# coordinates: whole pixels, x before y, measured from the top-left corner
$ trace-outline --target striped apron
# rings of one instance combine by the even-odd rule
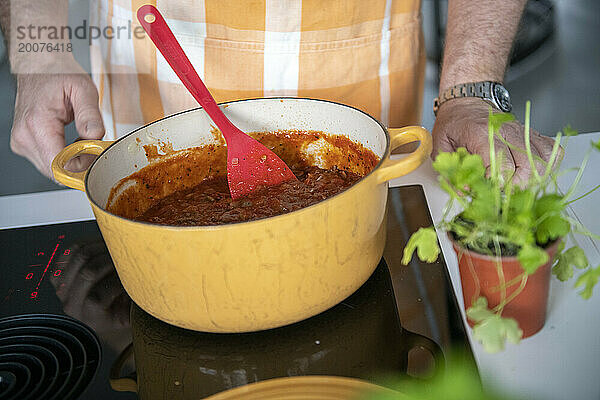
[[[139,34],[141,29],[135,16],[137,8],[143,4],[153,4],[160,10],[201,77],[218,102],[249,98],[277,96],[293,96],[325,99],[344,103],[361,109],[380,120],[386,126],[395,127],[420,123],[424,79],[425,55],[421,23],[420,0],[105,0],[91,1],[90,23],[102,28],[111,26],[113,34],[127,26]],[[147,36],[143,33],[139,36],[122,34],[111,39],[102,38],[94,39],[91,44],[92,75],[100,96],[100,105],[106,129],[106,139],[117,138],[140,126],[174,113],[198,106]]]

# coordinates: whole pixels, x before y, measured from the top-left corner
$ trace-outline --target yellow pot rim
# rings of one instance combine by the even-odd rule
[[[341,398],[342,394],[349,391],[354,393],[363,392],[366,394],[371,394],[375,392],[387,396],[393,396],[399,400],[406,399],[405,395],[392,389],[365,380],[354,378],[337,376],[315,375],[274,378],[263,381],[248,384],[209,396],[204,400],[230,400],[242,398],[249,395],[254,398],[258,395],[268,395],[268,398],[275,398],[272,396],[280,394],[306,395],[306,388],[310,387],[312,392],[320,387],[330,389],[328,390],[338,389],[338,395],[334,396]],[[328,398],[332,398],[333,393],[330,392]]]
[[[91,204],[101,211],[114,217],[132,224],[136,224],[163,229],[176,230],[187,230],[191,231],[198,230],[206,231],[219,230],[223,230],[234,227],[255,225],[269,221],[298,215],[309,212],[331,200],[341,198],[348,193],[356,189],[360,183],[374,174],[390,155],[391,140],[387,128],[376,119],[367,113],[355,107],[333,101],[310,98],[296,97],[287,97],[254,98],[238,100],[220,103],[218,105],[225,105],[260,100],[295,100],[310,101],[334,104],[339,106],[357,111],[369,118],[378,124],[385,135],[386,145],[384,153],[375,167],[366,175],[356,182],[349,188],[333,196],[312,205],[291,212],[257,220],[244,221],[212,226],[186,226],[164,225],[130,219],[120,216],[109,211],[103,206],[99,205],[91,196],[89,192],[88,179],[90,174],[100,157],[96,158],[87,170],[84,181],[85,191],[87,197]],[[141,130],[165,120],[202,109],[202,107],[198,107],[191,109],[182,111],[162,118],[140,127],[113,142],[103,153],[108,152],[121,141]]]

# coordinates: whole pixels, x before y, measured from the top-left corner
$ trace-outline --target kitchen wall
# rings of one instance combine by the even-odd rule
[[[536,129],[547,135],[553,135],[568,123],[581,132],[600,131],[600,48],[597,41],[600,36],[600,0],[554,0],[555,18],[555,34],[533,53],[511,67],[508,72],[506,82],[513,98],[514,113],[522,119],[525,101],[532,100],[533,122]],[[2,47],[0,47],[0,169],[0,195],[6,195],[59,189],[60,187],[39,174],[35,168],[24,159],[13,154],[9,147],[9,141],[16,87]],[[435,59],[434,0],[423,0],[423,10],[426,38],[428,42],[428,61],[422,124],[429,129],[433,127],[434,117],[430,107],[437,92],[437,80],[438,68]],[[70,21],[81,21],[87,13],[87,0],[71,0]],[[85,49],[75,48],[76,56],[83,64],[88,64]],[[73,126],[68,126],[66,132],[68,142],[77,136]],[[440,0],[441,9],[445,10],[445,2]]]

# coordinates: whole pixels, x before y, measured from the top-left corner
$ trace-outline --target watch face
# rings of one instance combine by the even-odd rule
[[[497,83],[494,87],[494,96],[499,107],[502,111],[507,112],[511,111],[512,105],[508,91],[502,86]]]

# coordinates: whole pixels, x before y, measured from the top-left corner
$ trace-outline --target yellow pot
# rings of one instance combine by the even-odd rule
[[[141,308],[161,320],[180,327],[207,332],[247,332],[279,327],[311,317],[337,304],[356,290],[368,279],[381,258],[385,242],[385,216],[388,180],[407,174],[421,164],[431,151],[431,137],[424,128],[414,127],[387,130],[372,117],[354,108],[321,100],[290,98],[273,98],[237,101],[222,105],[223,111],[240,129],[247,132],[286,129],[314,130],[343,135],[373,151],[381,160],[374,170],[346,191],[314,205],[291,213],[256,221],[208,227],[170,227],[128,220],[105,210],[110,191],[119,181],[149,164],[143,145],[156,145],[159,141],[171,143],[176,150],[216,143],[208,116],[200,108],[183,112],[144,126],[115,142],[79,141],[65,148],[53,161],[52,168],[56,179],[66,185],[86,192],[99,226],[125,290]],[[85,153],[100,155],[86,172],[74,173],[65,170],[64,165],[70,158]],[[418,150],[399,160],[389,159],[391,150],[401,145],[420,140]]]
[[[278,378],[256,383],[233,389],[209,397],[205,400],[235,400],[239,399],[252,400],[287,400],[308,399],[331,400],[365,400],[377,398],[401,400],[408,400],[408,397],[396,391],[361,380],[334,376],[303,376],[301,377],[292,377]]]
[[[310,319],[280,328],[244,334],[220,334],[196,332],[172,326],[162,322],[132,304],[130,315],[132,345],[125,349],[112,366],[109,385],[115,390],[136,392],[140,400],[170,400],[199,399],[237,387],[284,376],[313,375],[341,376],[362,379],[380,385],[390,385],[390,378],[407,377],[409,354],[415,349],[426,350],[435,362],[432,369],[433,376],[442,372],[443,360],[441,348],[432,340],[404,329],[399,322],[395,297],[388,289],[392,284],[387,264],[381,262],[368,281],[342,303]],[[135,378],[123,377],[122,368],[133,355],[135,362]]]

